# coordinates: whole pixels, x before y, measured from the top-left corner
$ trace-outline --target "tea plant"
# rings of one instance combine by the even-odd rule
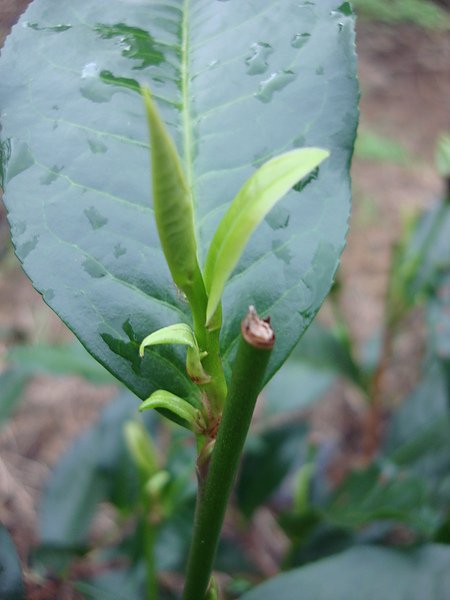
[[[352,9],[348,2],[245,2],[221,1],[109,2],[107,8],[85,0],[72,4],[35,0],[12,34],[2,54],[0,72],[6,88],[2,103],[2,178],[16,252],[33,283],[95,358],[142,400],[141,410],[154,408],[189,432],[196,442],[197,502],[183,593],[184,600],[215,599],[220,592],[211,573],[224,514],[258,394],[284,362],[313,319],[331,285],[343,246],[349,211],[349,166],[356,128],[357,104]],[[160,457],[146,427],[129,417],[125,401],[113,407],[84,442],[78,477],[91,483],[90,509],[103,497],[113,502],[124,517],[133,515],[139,524],[124,546],[131,546],[131,568],[125,572],[119,597],[162,598],[157,579],[158,544],[164,532],[188,507],[191,496],[181,493],[187,477],[172,466],[177,457]],[[299,587],[316,599],[322,581],[329,581],[336,568],[343,576],[342,592],[332,585],[326,596],[349,598],[346,565],[355,561],[351,552],[335,561],[284,576],[243,597],[296,598]],[[87,509],[74,529],[47,512],[47,551],[69,540],[78,553],[92,515]],[[427,577],[448,559],[444,548],[429,546],[410,559],[395,555],[391,567],[411,575],[411,560],[421,560]],[[388,555],[370,547],[361,559],[368,569],[362,576],[370,589]],[[299,476],[297,508],[306,502],[312,457]],[[87,597],[103,597],[86,583],[80,588]],[[116,468],[124,456],[135,468]],[[395,281],[392,290],[398,302],[404,302]],[[151,189],[148,185],[148,149],[151,155]],[[412,281],[408,267],[401,290]],[[149,149],[143,101],[151,135]],[[118,441],[111,452],[111,430]],[[409,264],[418,265],[415,253]]]

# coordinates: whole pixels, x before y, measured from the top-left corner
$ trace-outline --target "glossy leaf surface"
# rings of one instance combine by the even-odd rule
[[[271,313],[278,340],[267,375],[269,379],[285,359],[314,316],[329,289],[344,243],[351,198],[348,171],[357,119],[353,19],[347,3],[336,0],[274,3],[270,0],[229,1],[207,0],[167,0],[160,2],[111,0],[105,5],[85,0],[58,2],[35,0],[13,31],[0,57],[2,142],[2,178],[16,252],[37,289],[95,357],[141,398],[147,398],[155,389],[166,389],[182,398],[195,398],[195,387],[186,375],[182,350],[159,347],[139,360],[139,344],[148,333],[180,321],[189,323],[189,309],[173,283],[160,246],[152,207],[145,110],[138,86],[148,85],[180,154],[187,181],[192,188],[199,261],[203,265],[211,239],[230,202],[257,168],[274,156],[298,147],[328,148],[331,157],[293,189],[256,230],[229,281],[223,298],[224,324],[221,341],[227,374],[234,354],[241,320],[251,303],[264,315]]]
[[[402,552],[391,549],[372,547],[356,547],[337,556],[326,559],[281,575],[242,596],[241,600],[329,600],[396,600],[447,600],[450,593],[450,549],[443,545],[431,545],[407,552]]]

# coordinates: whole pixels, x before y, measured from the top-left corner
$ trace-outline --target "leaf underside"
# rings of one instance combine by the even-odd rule
[[[357,87],[355,69],[353,18],[339,0],[299,2],[191,0],[168,0],[161,2],[111,0],[106,6],[86,0],[59,2],[35,0],[12,32],[0,57],[2,141],[2,178],[16,252],[36,288],[97,359],[141,398],[147,398],[155,389],[166,389],[182,398],[195,399],[195,387],[186,375],[183,349],[160,346],[147,350],[141,362],[138,346],[148,333],[177,322],[190,322],[189,309],[173,283],[163,257],[154,220],[149,179],[147,127],[139,85],[148,85],[182,157],[187,183],[192,188],[199,259],[203,265],[211,239],[232,198],[260,165],[275,155],[300,147],[329,148],[331,155],[313,174],[300,182],[257,228],[231,277],[223,298],[224,323],[221,344],[227,374],[234,354],[241,319],[251,303],[264,315],[270,314],[278,337],[266,378],[275,373],[315,315],[331,285],[344,244],[350,205],[349,165],[357,120]]]

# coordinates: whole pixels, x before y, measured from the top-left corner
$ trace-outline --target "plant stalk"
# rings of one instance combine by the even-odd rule
[[[274,334],[268,322],[260,320],[252,306],[242,324],[240,341],[232,373],[231,383],[211,460],[204,480],[199,480],[196,514],[193,537],[188,562],[183,600],[204,600],[208,589],[215,555],[228,501],[253,413],[256,400],[262,388],[264,376],[275,338]]]
[[[148,520],[148,515],[144,519],[144,549],[146,565],[146,600],[157,600],[158,592],[158,588],[157,575],[155,561],[156,525]]]

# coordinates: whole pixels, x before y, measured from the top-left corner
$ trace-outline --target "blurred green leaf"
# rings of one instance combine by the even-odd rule
[[[249,518],[255,510],[270,498],[284,480],[288,473],[300,465],[305,453],[304,445],[307,425],[296,422],[266,431],[249,439],[246,446],[236,490],[237,499],[239,507],[245,516]]]
[[[426,463],[428,454],[434,455],[433,461],[437,469],[436,453],[448,455],[448,462],[450,466],[450,416],[447,401],[445,382],[441,368],[437,363],[433,362],[426,367],[423,376],[417,387],[404,401],[391,417],[382,450],[383,454],[399,466],[414,465],[419,468],[418,463]]]
[[[360,387],[364,387],[364,375],[353,359],[346,344],[342,342],[334,332],[325,328],[316,321],[310,327],[300,341],[282,368],[268,384],[264,389],[261,420],[306,408],[319,399],[326,393],[338,376],[343,377]]]
[[[39,514],[39,523],[40,539],[43,545],[64,547],[82,545],[86,544],[90,524],[100,502],[109,500],[119,507],[125,509],[130,509],[136,501],[138,490],[137,472],[125,446],[123,431],[124,424],[137,410],[138,400],[130,393],[124,393],[104,409],[98,421],[72,444],[57,465],[43,492]]]
[[[346,378],[357,386],[361,386],[362,375],[350,352],[347,344],[340,339],[338,335],[333,329],[325,327],[315,321],[307,331],[300,341],[293,353],[292,358],[301,363],[322,371],[332,373]]]
[[[366,160],[371,160],[379,162],[386,162],[405,166],[413,164],[413,160],[404,146],[396,140],[381,135],[373,131],[365,130],[359,130],[357,136],[355,144],[355,154],[358,158]]]
[[[392,23],[409,22],[421,27],[429,29],[446,30],[450,30],[450,17],[448,13],[445,9],[440,7],[430,0],[353,0],[353,4],[359,14],[381,21],[388,23]]]
[[[278,576],[243,595],[241,600],[314,600],[391,600],[447,600],[450,596],[450,548],[442,545],[427,545],[414,550],[401,552],[393,549],[363,546],[353,548],[343,553]]]
[[[419,477],[406,473],[384,470],[373,464],[364,470],[352,471],[332,494],[325,506],[320,509],[326,519],[334,524],[356,530],[374,521],[386,520],[398,523],[403,523],[425,535],[431,535],[438,524],[438,514],[432,510],[426,484]]]
[[[6,370],[0,374],[0,428],[6,423],[21,400],[27,383],[29,378],[29,376],[22,368],[13,367]]]
[[[436,151],[436,167],[438,172],[440,176],[447,179],[450,178],[450,134],[442,134],[438,140]]]
[[[117,384],[118,380],[96,361],[78,342],[68,344],[54,345],[44,344],[24,346],[16,346],[10,349],[5,360],[19,367],[30,376],[35,375],[48,375],[55,376],[66,375],[79,376],[95,384],[101,385],[106,384]]]
[[[433,507],[440,511],[443,519],[450,503],[450,412],[445,374],[442,365],[431,359],[426,365],[422,379],[415,390],[403,402],[391,418],[381,452],[388,460],[418,476],[427,486]]]
[[[25,592],[22,579],[22,571],[18,555],[12,539],[4,526],[0,524],[0,596],[1,600],[25,600]]]
[[[421,215],[405,247],[401,258],[403,264],[410,265],[406,283],[406,290],[410,303],[413,304],[428,294],[432,294],[438,285],[441,273],[450,267],[450,205],[445,199],[435,204],[432,208]]]
[[[116,569],[102,573],[93,578],[88,581],[76,581],[75,588],[82,593],[85,600],[140,600],[144,598],[144,591],[145,571],[141,568],[135,568],[131,569]]]
[[[449,270],[441,272],[434,292],[429,299],[427,303],[427,319],[429,338],[429,345],[436,358],[445,363],[450,361],[450,268]],[[450,254],[449,256],[449,268],[450,266]]]

